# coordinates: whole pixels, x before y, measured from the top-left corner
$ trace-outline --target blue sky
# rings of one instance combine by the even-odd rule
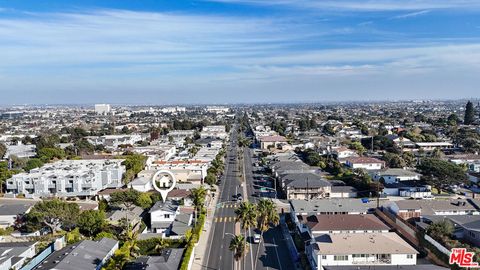
[[[0,1],[0,104],[109,103],[163,104],[180,103],[306,102],[370,100],[480,98],[480,1],[466,0],[358,0],[207,0],[195,1],[169,0],[125,1],[121,0],[37,1]]]

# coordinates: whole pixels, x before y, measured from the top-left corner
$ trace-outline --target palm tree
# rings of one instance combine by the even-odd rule
[[[125,241],[124,245],[126,246],[130,256],[135,258],[139,255],[138,252],[140,250],[140,246],[139,248],[137,238],[138,232],[136,231],[131,230],[133,229],[128,229],[128,230],[125,235]]]
[[[246,241],[246,238],[242,235],[237,235],[232,238],[228,249],[234,252],[234,258],[237,263],[245,256],[248,251],[248,245]]]
[[[247,202],[242,202],[239,207],[235,210],[236,218],[235,222],[240,222],[241,228],[244,229],[245,239],[247,238],[247,231],[251,228],[253,228],[257,226],[257,212],[256,205],[250,202],[246,201]]]
[[[257,224],[257,212],[256,205],[247,201],[241,203],[238,209],[235,210],[236,218],[236,222],[240,222],[242,228],[246,230],[250,228],[255,227]]]
[[[272,200],[268,199],[262,199],[257,203],[258,223],[258,228],[261,232],[259,247],[263,238],[263,233],[269,229],[271,224],[275,226],[279,224],[279,216],[275,204]],[[259,252],[260,248],[258,248],[257,253],[255,259],[255,265],[254,269],[256,269],[256,264],[258,260]]]
[[[154,249],[157,254],[161,254],[162,253],[160,252],[169,246],[169,242],[168,244],[164,239],[160,238],[157,242],[157,243],[154,248]]]
[[[195,223],[197,220],[198,216],[198,212],[200,212],[203,207],[205,202],[205,198],[207,194],[207,190],[202,186],[198,187],[200,188],[195,188],[191,190],[191,196],[193,199],[193,203],[195,207]]]

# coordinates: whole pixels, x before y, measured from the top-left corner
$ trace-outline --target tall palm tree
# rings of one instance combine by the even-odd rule
[[[246,241],[246,238],[242,235],[237,235],[232,238],[228,249],[234,252],[234,258],[237,263],[245,256],[248,251],[248,245]]]
[[[236,216],[236,220],[235,221],[240,223],[241,227],[244,231],[245,237],[246,240],[247,236],[247,231],[251,228],[253,228],[257,226],[257,212],[256,205],[250,202],[246,201],[247,202],[242,202],[239,207],[235,211]]]
[[[198,212],[200,212],[203,207],[205,202],[205,198],[207,194],[207,190],[202,186],[198,187],[200,188],[195,188],[191,190],[191,196],[193,200],[193,203],[195,207],[195,224],[197,221],[198,216]]]
[[[236,222],[240,222],[242,229],[248,230],[249,228],[256,227],[257,225],[257,212],[256,205],[250,202],[246,201],[241,203],[238,209],[235,210],[236,218]]]
[[[258,228],[261,232],[259,247],[263,238],[263,233],[269,229],[271,224],[275,226],[279,224],[280,219],[275,204],[272,200],[268,199],[262,199],[257,203],[258,223]],[[255,259],[255,265],[254,269],[256,269],[256,264],[258,260],[259,252],[260,248],[258,248]]]

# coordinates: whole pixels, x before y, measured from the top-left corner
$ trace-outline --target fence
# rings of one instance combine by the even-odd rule
[[[439,251],[448,256],[450,255],[450,251],[442,245],[435,240],[429,236],[425,234],[424,238],[425,238],[426,242],[427,241],[438,249],[438,251]]]
[[[291,236],[287,226],[285,222],[285,219],[283,215],[282,214],[280,223],[282,231],[282,232],[286,240],[287,246],[293,262],[297,262],[299,259],[299,254],[295,246],[295,244],[293,239]]]
[[[46,258],[55,251],[55,243],[59,240],[61,245],[60,248],[64,246],[65,242],[65,240],[64,236],[63,236],[51,244],[45,249],[30,260],[27,264],[23,266],[20,270],[30,270],[37,266],[39,264]]]

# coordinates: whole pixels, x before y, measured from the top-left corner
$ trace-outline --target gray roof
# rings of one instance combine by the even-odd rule
[[[310,173],[296,173],[294,174],[289,174],[285,175],[282,177],[282,181],[284,182],[287,187],[300,188],[315,188],[331,186],[331,184],[326,180],[319,175],[318,174]]]
[[[368,212],[370,208],[375,207],[369,203],[363,203],[361,199],[337,198],[331,198],[332,199],[309,200],[311,201],[301,200],[291,200],[290,203],[297,214],[308,213],[317,213],[338,212],[336,213],[345,212],[353,212],[364,213]]]
[[[402,177],[409,176],[413,177],[417,176],[420,176],[420,174],[413,171],[403,169],[395,168],[390,168],[388,169],[387,169],[376,172],[377,175],[382,176],[404,176]]]
[[[7,243],[0,243],[0,253],[1,255],[0,260],[0,264],[1,264],[8,260],[11,260],[13,264],[21,259],[19,256],[26,251],[36,244],[36,242],[9,242]]]
[[[177,248],[175,249],[165,249],[159,256],[139,257],[135,262],[127,264],[124,268],[124,270],[176,270],[179,268],[183,253],[184,249]]]
[[[473,204],[474,200],[467,199],[469,200],[457,199],[453,199],[449,200],[403,200],[392,202],[396,204],[400,210],[407,210],[414,209],[421,210],[422,216],[427,215],[433,215],[437,212],[446,211],[478,211],[477,207],[474,203]]]
[[[0,203],[0,216],[5,215],[11,216],[15,215],[24,214],[36,203],[35,201],[15,200],[1,200]]]
[[[173,200],[166,200],[165,202],[161,201],[157,201],[151,208],[149,211],[149,213],[151,213],[155,211],[162,210],[162,211],[175,212],[178,210],[179,204],[177,201]]]
[[[118,245],[118,241],[108,238],[103,238],[98,241],[84,240],[79,243],[71,245],[53,253],[49,256],[38,266],[34,269],[50,269],[73,270],[87,270],[96,269],[114,247]]]
[[[108,220],[114,222],[118,222],[122,219],[126,218],[128,215],[128,220],[132,221],[135,219],[140,219],[141,214],[143,213],[143,209],[141,207],[135,206],[131,211],[126,209],[117,209],[112,211],[108,213]]]
[[[174,221],[172,224],[170,235],[177,235],[181,236],[185,235],[186,231],[192,227],[188,225],[191,217],[191,214],[177,214]]]
[[[427,216],[423,217],[425,218],[432,221],[432,222],[436,222],[444,220],[450,220],[452,223],[457,224],[462,227],[466,229],[471,230],[480,231],[480,216],[478,215],[459,215],[447,216],[433,215],[431,216]]]

